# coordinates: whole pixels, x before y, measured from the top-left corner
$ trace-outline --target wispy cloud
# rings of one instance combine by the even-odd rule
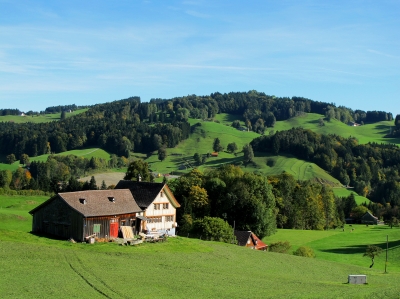
[[[399,59],[400,59],[400,56],[393,55],[389,54],[374,50],[370,49],[368,49],[368,52],[383,56],[390,58]]]

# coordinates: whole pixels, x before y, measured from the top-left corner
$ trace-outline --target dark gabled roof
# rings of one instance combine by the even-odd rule
[[[250,231],[239,231],[235,230],[234,233],[235,236],[238,242],[238,245],[241,246],[246,246],[249,239],[251,238],[253,244],[256,249],[261,250],[266,250],[266,249],[268,246],[258,238],[255,234]]]
[[[373,215],[368,211],[362,216],[362,218],[366,217],[377,220],[379,219]]]
[[[59,193],[41,205],[29,212],[32,214],[38,209],[49,202],[58,198],[65,201],[70,207],[86,217],[103,216],[116,215],[139,212],[142,211],[133,198],[132,193],[128,190],[91,190],[87,191],[83,191],[64,193]]]
[[[175,207],[180,207],[179,203],[178,203],[170,190],[167,185],[163,183],[141,182],[126,180],[120,180],[116,185],[114,190],[119,189],[129,189],[136,201],[139,207],[146,209],[155,199],[160,192],[164,190],[170,200]]]
[[[234,233],[235,236],[238,242],[238,245],[241,246],[246,246],[247,243],[251,235],[251,231],[239,231],[235,230]]]

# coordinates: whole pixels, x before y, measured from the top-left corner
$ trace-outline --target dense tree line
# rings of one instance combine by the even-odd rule
[[[190,127],[187,121],[188,117],[205,119],[212,118],[218,113],[222,112],[241,115],[248,129],[261,133],[268,127],[273,127],[276,121],[284,120],[303,113],[317,113],[325,115],[328,119],[335,118],[341,121],[373,122],[393,119],[391,114],[386,112],[353,110],[347,108],[299,97],[281,98],[254,91],[247,92],[234,92],[226,94],[214,93],[209,96],[201,96],[191,95],[167,100],[153,99],[148,103],[141,103],[140,97],[133,97],[123,100],[91,106],[87,112],[73,117],[63,119],[59,122],[36,124],[29,123],[25,124],[0,123],[0,153],[6,155],[13,154],[18,157],[23,153],[33,156],[49,153],[57,153],[89,146],[98,146],[117,155],[128,157],[131,151],[148,152],[158,150],[163,147],[173,147],[189,136]],[[46,112],[58,112],[71,108],[80,108],[75,105],[47,107]]]
[[[131,151],[150,152],[156,150],[163,146],[174,147],[181,141],[189,137],[190,125],[186,120],[176,117],[174,112],[162,111],[157,111],[157,107],[153,104],[147,103],[142,104],[137,96],[129,99],[94,106],[84,113],[59,121],[36,124],[31,123],[17,124],[10,122],[0,122],[0,152],[6,155],[13,154],[17,157],[26,154],[32,157],[44,154],[55,153],[86,147],[100,147],[119,156],[129,157]],[[160,115],[164,113],[164,123],[158,121],[154,122],[155,117],[151,117],[156,111]]]
[[[22,112],[18,109],[0,109],[0,116],[13,115],[20,115],[21,113]]]
[[[287,120],[289,118],[307,113],[315,113],[323,115],[329,120],[333,118],[345,123],[352,121],[359,123],[370,123],[387,120],[392,121],[393,117],[391,113],[380,111],[372,111],[354,110],[341,106],[337,107],[332,103],[327,103],[316,101],[301,97],[277,97],[253,90],[248,92],[234,92],[222,94],[217,92],[213,93],[209,96],[200,96],[192,95],[176,98],[169,100],[154,99],[150,102],[154,104],[159,108],[162,106],[168,106],[173,110],[180,114],[202,119],[211,118],[217,113],[227,113],[240,115],[248,128],[256,132],[263,133],[265,128],[274,126],[277,121]]]
[[[277,226],[281,228],[316,230],[330,229],[340,227],[345,223],[345,219],[356,212],[357,206],[353,193],[349,197],[339,198],[335,197],[330,186],[310,181],[296,181],[292,175],[285,173],[267,178],[259,175],[244,172],[238,167],[231,165],[226,165],[216,169],[208,170],[203,173],[196,169],[185,175],[168,183],[178,201],[182,204],[178,212],[178,218],[181,234],[199,234],[196,228],[196,223],[207,217],[219,218],[225,221],[237,230],[250,230],[260,237],[267,236],[274,233]],[[369,209],[365,208],[364,213]]]
[[[250,173],[245,173],[238,167],[230,165],[226,165],[218,169],[210,170],[204,173],[196,169],[191,171],[190,173],[168,183],[178,201],[181,203],[181,209],[178,210],[178,218],[182,232],[190,232],[193,228],[193,222],[197,219],[202,219],[205,217],[217,217],[225,220],[232,226],[239,230],[251,230],[261,237],[273,234],[276,228],[275,211],[275,200],[271,186],[265,177],[260,176]]]
[[[320,230],[341,227],[357,205],[353,194],[348,197],[342,198],[335,197],[332,190],[329,185],[324,185],[310,180],[306,181],[296,181],[293,176],[287,173],[283,173],[279,175],[268,177],[269,182],[273,187],[273,192],[275,196],[277,209],[277,224],[280,228]]]
[[[60,156],[50,155],[46,162],[39,162],[35,161],[27,163],[26,167],[20,167],[13,172],[6,170],[0,171],[0,188],[15,190],[40,190],[48,192],[76,191],[93,189],[93,182],[83,183],[78,181],[79,178],[93,172],[110,168],[121,167],[126,167],[131,161],[124,157],[119,157],[112,155],[109,161],[101,158],[93,157],[89,159],[72,155]]]
[[[273,135],[269,136],[262,136],[252,141],[252,145],[255,151],[265,152],[269,152],[275,155],[286,153],[291,154],[301,159],[312,161],[330,173],[345,185],[353,186],[355,191],[361,195],[366,196],[373,201],[385,205],[389,203],[393,206],[400,206],[400,149],[397,145],[369,143],[364,145],[359,144],[355,138],[345,138],[335,135],[321,135],[311,131],[300,128],[293,128],[290,130],[277,132]]]
[[[46,108],[44,112],[44,113],[49,114],[56,113],[60,113],[64,111],[69,111],[69,110],[73,111],[90,107],[91,106],[86,105],[82,106],[78,106],[74,104],[70,105],[65,105],[51,106]]]

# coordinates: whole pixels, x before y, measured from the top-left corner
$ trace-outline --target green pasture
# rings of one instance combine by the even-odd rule
[[[245,168],[251,171],[255,171],[267,175],[276,175],[280,174],[284,172],[290,173],[297,180],[303,180],[318,179],[322,183],[328,182],[331,185],[340,185],[340,182],[329,174],[324,170],[317,165],[313,163],[298,159],[290,155],[286,155],[274,156],[262,153],[255,153],[254,161],[256,164],[255,168],[251,163]],[[266,162],[270,160],[274,160],[274,166],[268,166]]]
[[[296,249],[300,246],[308,246],[314,250],[317,259],[345,264],[349,264],[366,267],[366,269],[363,274],[367,274],[372,270],[384,272],[385,262],[385,252],[375,258],[375,265],[370,270],[371,260],[363,255],[368,245],[376,245],[386,250],[386,236],[389,240],[388,261],[387,270],[391,273],[395,272],[400,273],[400,228],[395,226],[392,230],[389,226],[383,225],[354,225],[345,225],[344,229],[338,228],[334,230],[324,231],[294,230],[278,229],[277,233],[269,237],[263,239],[267,244],[279,241],[289,241],[292,246],[292,250]]]
[[[370,201],[369,199],[363,196],[358,195],[357,193],[352,190],[354,189],[340,188],[333,188],[333,191],[336,196],[341,197],[348,197],[352,193],[354,194],[357,205],[359,205],[366,202],[367,203],[371,202]]]
[[[219,138],[223,147],[226,148],[229,143],[235,142],[238,148],[239,153],[245,144],[250,143],[252,140],[260,135],[254,132],[243,132],[229,126],[214,122],[197,120],[190,119],[191,124],[201,123],[201,126],[197,127],[187,140],[183,141],[174,148],[167,148],[167,158],[162,162],[158,160],[157,151],[146,160],[150,165],[152,171],[162,173],[169,173],[176,172],[180,173],[185,172],[195,166],[193,156],[196,152],[203,155],[213,152],[213,143],[215,138]],[[226,152],[220,152],[218,157],[209,157],[204,165],[198,167],[201,169],[208,167],[214,167],[222,164],[231,163],[235,163],[241,160],[240,155],[236,156]],[[181,165],[186,166],[183,169],[179,169]]]
[[[0,116],[0,122],[5,122],[24,123],[29,123],[27,122],[36,123],[41,123],[60,120],[61,116],[61,113],[55,113],[53,114],[43,114],[30,116],[26,115],[27,116],[12,115]],[[88,110],[89,109],[80,109],[70,113],[66,113],[66,117],[68,118],[82,113]]]
[[[354,137],[358,139],[359,143],[364,144],[369,142],[384,143],[389,143],[400,144],[400,138],[385,138],[384,136],[390,133],[390,127],[394,125],[394,121],[383,121],[371,124],[366,124],[362,126],[352,127],[333,118],[330,122],[326,121],[324,126],[319,126],[319,119],[324,117],[323,115],[311,113],[304,114],[306,115],[296,117],[283,121],[278,121],[273,128],[268,128],[266,134],[267,134],[271,131],[281,131],[288,130],[294,127],[301,127],[305,129],[309,129],[320,134],[334,134],[345,137]]]
[[[61,156],[74,155],[79,157],[83,157],[87,159],[91,159],[93,157],[101,158],[106,160],[110,160],[110,154],[104,150],[99,148],[86,148],[88,149],[74,150],[68,151],[56,154],[54,155]],[[18,160],[12,164],[11,165],[6,163],[0,163],[0,170],[4,170],[8,169],[12,171],[16,170],[20,165]],[[42,155],[35,157],[30,157],[30,161],[44,162],[48,160],[49,154],[45,154],[47,155]],[[5,161],[5,157],[4,156],[3,161]]]
[[[234,245],[180,237],[170,238],[164,243],[146,243],[139,246],[120,246],[114,243],[74,244],[67,241],[52,239],[30,233],[31,219],[28,211],[45,200],[44,197],[9,197],[0,196],[1,207],[0,248],[0,290],[1,298],[129,298],[133,297],[150,298],[367,298],[398,298],[398,283],[400,276],[396,262],[389,261],[388,273],[384,275],[380,256],[373,269],[368,268],[370,261],[366,258],[356,258],[359,247],[365,244],[380,242],[381,237],[390,232],[389,240],[395,237],[397,229],[356,228],[354,232],[324,231],[289,231],[290,235],[279,229],[276,235],[266,238],[267,242],[276,237],[290,240],[294,246],[309,245],[317,252],[317,259],[312,259],[277,253],[257,251]],[[348,274],[368,274],[368,285],[347,285]],[[393,248],[396,244],[391,244],[391,256],[396,252]],[[339,252],[344,245],[345,251]]]

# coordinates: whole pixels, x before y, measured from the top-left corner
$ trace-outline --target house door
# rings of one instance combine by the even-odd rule
[[[118,228],[119,230],[118,224],[118,220],[116,219],[111,219],[110,224],[110,238],[117,238],[118,236]]]

